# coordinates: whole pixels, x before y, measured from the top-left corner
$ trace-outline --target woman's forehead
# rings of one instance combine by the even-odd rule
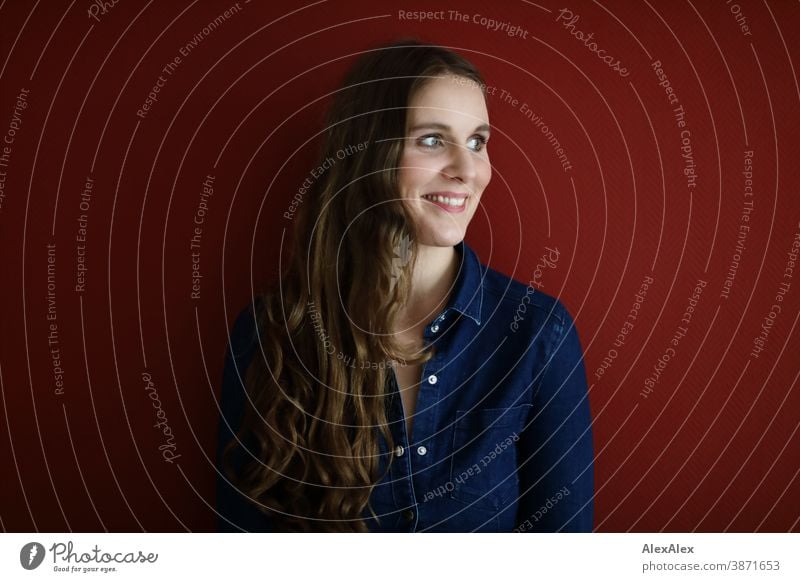
[[[454,81],[452,77],[439,77],[426,82],[413,96],[409,103],[408,117],[412,127],[422,123],[440,121],[447,118],[449,125],[466,125],[473,126],[488,122],[488,114],[484,94],[476,83],[465,83]]]

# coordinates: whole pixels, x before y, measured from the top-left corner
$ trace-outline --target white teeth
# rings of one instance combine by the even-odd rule
[[[450,198],[442,196],[434,195],[424,195],[423,198],[445,204],[450,206],[457,207],[463,207],[466,201],[466,198]]]

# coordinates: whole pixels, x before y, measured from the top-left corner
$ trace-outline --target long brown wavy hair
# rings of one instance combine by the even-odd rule
[[[320,160],[334,160],[310,185],[297,211],[288,268],[256,300],[260,348],[244,376],[249,398],[238,432],[225,450],[224,461],[229,478],[254,503],[254,509],[266,512],[280,531],[368,531],[361,514],[368,506],[373,487],[386,473],[379,474],[379,436],[383,435],[389,452],[385,472],[390,468],[394,444],[387,420],[386,383],[392,365],[423,364],[433,356],[431,346],[417,353],[399,344],[393,334],[396,316],[409,297],[415,256],[416,227],[401,201],[397,172],[407,133],[407,107],[414,93],[434,77],[450,74],[474,81],[485,91],[484,79],[472,64],[454,52],[410,38],[364,51],[349,71],[340,90],[336,92],[329,109]],[[247,441],[249,461],[236,471],[231,461],[232,451]]]

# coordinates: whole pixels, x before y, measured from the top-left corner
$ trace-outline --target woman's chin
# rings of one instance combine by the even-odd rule
[[[452,229],[441,229],[434,231],[428,229],[424,232],[420,234],[419,243],[426,246],[443,247],[451,247],[456,245],[464,239],[465,233],[463,229]]]

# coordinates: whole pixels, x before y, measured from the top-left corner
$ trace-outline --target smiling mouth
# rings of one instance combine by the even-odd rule
[[[448,196],[437,194],[427,194],[422,196],[423,199],[448,206],[454,208],[462,208],[465,206],[467,197],[466,195],[456,196]]]

